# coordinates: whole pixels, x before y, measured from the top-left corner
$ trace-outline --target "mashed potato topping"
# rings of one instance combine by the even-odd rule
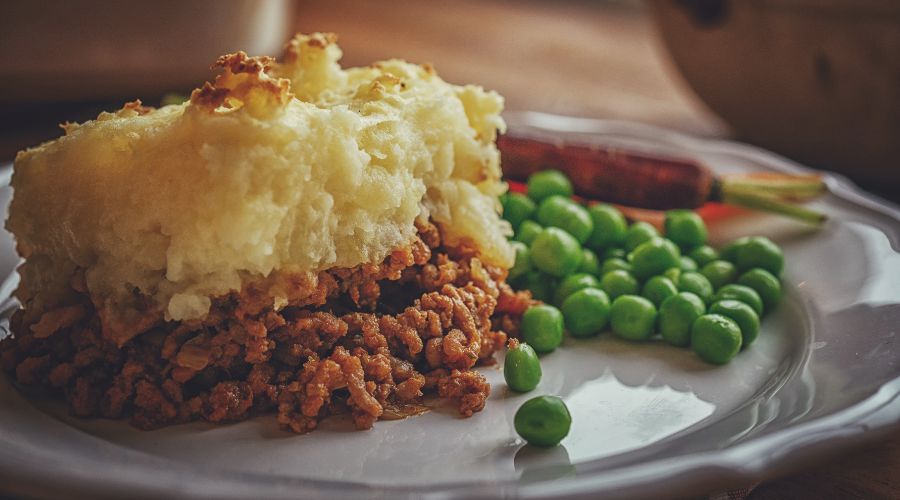
[[[451,244],[467,243],[479,247],[484,262],[503,267],[512,265],[513,255],[505,239],[510,229],[499,217],[496,197],[504,190],[494,136],[503,129],[501,96],[478,87],[447,84],[429,67],[391,60],[360,68],[340,68],[341,53],[332,35],[317,34],[293,39],[281,63],[240,53],[221,58],[216,64],[224,70],[215,82],[196,90],[186,104],[150,109],[133,104],[83,124],[67,124],[64,137],[20,153],[16,159],[8,228],[15,234],[20,253],[25,259],[18,296],[34,313],[65,305],[72,287],[86,286],[105,324],[136,322],[148,311],[157,311],[169,320],[203,319],[213,298],[279,273],[305,273],[378,262],[416,237],[415,218],[429,217],[441,226]]]

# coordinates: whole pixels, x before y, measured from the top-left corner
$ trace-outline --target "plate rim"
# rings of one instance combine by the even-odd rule
[[[401,495],[456,497],[508,496],[572,498],[600,492],[631,496],[652,496],[663,483],[673,491],[692,492],[751,483],[776,475],[777,471],[799,460],[806,462],[872,441],[900,426],[900,380],[899,376],[883,382],[875,393],[848,407],[723,448],[586,473],[558,481],[549,481],[523,484],[516,479],[469,484],[399,485],[381,486],[345,481],[322,480],[205,469],[201,466],[188,469],[182,463],[175,472],[166,459],[128,448],[124,452],[142,461],[130,470],[121,463],[112,465],[120,473],[112,485],[107,478],[97,479],[85,464],[57,463],[50,482],[43,469],[55,459],[42,449],[23,449],[0,433],[0,441],[10,446],[0,447],[0,478],[11,491],[32,494],[54,494],[78,492],[106,495],[127,490],[134,497],[163,495],[187,498],[218,496],[225,498],[262,494],[276,498],[323,495],[337,496],[360,495],[390,497]],[[900,206],[863,190],[844,176],[803,166],[775,153],[736,141],[695,137],[662,127],[627,121],[572,117],[532,111],[504,112],[504,117],[526,123],[569,123],[571,128],[557,131],[596,133],[654,140],[668,146],[683,148],[687,156],[701,151],[718,152],[751,159],[774,169],[789,172],[815,172],[822,175],[832,195],[856,207],[870,211],[900,227]],[[12,161],[0,164],[0,187],[7,188],[12,174]],[[900,251],[900,228],[892,233],[882,228],[894,251]],[[28,458],[35,462],[43,460],[42,467],[27,468]]]

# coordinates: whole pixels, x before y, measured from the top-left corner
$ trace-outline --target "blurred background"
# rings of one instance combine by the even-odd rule
[[[701,136],[731,138],[759,145],[813,167],[843,172],[868,189],[896,201],[900,198],[900,25],[900,0],[663,0],[655,1],[421,0],[370,1],[354,0],[169,0],[122,2],[103,0],[36,0],[0,3],[0,44],[6,59],[0,67],[0,161],[11,160],[17,150],[58,135],[58,122],[86,120],[139,96],[146,104],[158,104],[164,92],[188,92],[213,75],[207,68],[217,55],[241,49],[253,54],[280,54],[283,42],[295,31],[332,31],[339,34],[345,65],[364,65],[390,56],[434,64],[445,80],[460,83],[476,82],[504,94],[508,108],[651,123]]]
[[[214,75],[208,68],[218,55],[243,49],[252,55],[277,55],[293,32],[331,31],[339,34],[345,65],[365,65],[382,58],[401,57],[417,63],[431,62],[446,80],[457,83],[479,83],[506,96],[507,108],[649,123],[700,136],[741,140],[770,149],[811,167],[843,172],[867,189],[898,202],[900,196],[900,0],[660,0],[654,1],[540,0],[392,0],[167,0],[118,2],[110,0],[33,0],[0,2],[0,161],[11,161],[18,150],[60,136],[59,122],[87,120],[136,98],[155,106],[169,92],[186,94]],[[900,439],[895,437],[876,448],[848,455],[831,464],[757,487],[750,498],[891,498],[900,490],[895,472],[900,465]]]

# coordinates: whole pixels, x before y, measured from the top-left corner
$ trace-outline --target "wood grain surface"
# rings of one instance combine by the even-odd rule
[[[630,2],[465,0],[452,2],[401,0],[393,1],[299,0],[294,13],[297,31],[332,31],[339,34],[345,65],[359,65],[399,55],[413,62],[431,62],[446,80],[459,83],[476,82],[505,95],[508,109],[546,111],[574,115],[631,120],[655,124],[703,136],[726,137],[729,129],[694,97],[677,74],[644,10]],[[900,498],[900,430],[885,440],[837,457],[827,457],[823,463],[764,483],[751,492],[750,499],[841,498]],[[17,150],[60,135],[56,124],[66,120],[86,120],[101,110],[119,108],[119,102],[62,103],[0,109],[0,161],[11,160]],[[145,96],[145,102],[153,102],[153,96]]]

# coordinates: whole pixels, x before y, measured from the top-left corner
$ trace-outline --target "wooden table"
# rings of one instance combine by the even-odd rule
[[[632,120],[656,124],[702,136],[727,137],[728,127],[709,112],[681,81],[642,9],[630,3],[517,1],[513,2],[468,0],[452,2],[402,0],[383,2],[336,0],[300,0],[295,13],[297,31],[332,31],[339,34],[346,65],[364,65],[376,60],[400,55],[413,62],[432,62],[443,77],[450,82],[476,82],[504,94],[508,109],[547,111],[575,115]],[[890,438],[839,457],[830,457],[821,465],[761,484],[751,493],[751,499],[835,498],[900,498],[900,430]],[[56,123],[67,120],[84,120],[96,115],[99,110],[116,108],[122,103],[58,103],[51,106],[14,107],[0,110],[0,160],[11,159],[16,150],[59,135]]]

